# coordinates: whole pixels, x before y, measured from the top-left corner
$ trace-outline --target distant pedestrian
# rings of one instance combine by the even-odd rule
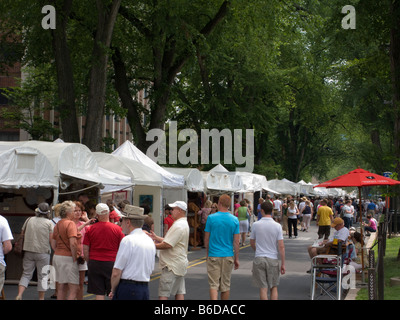
[[[111,275],[115,260],[121,240],[124,238],[121,227],[109,221],[109,206],[103,203],[101,203],[96,206],[97,218],[99,221],[87,228],[83,243],[83,247],[85,259],[88,263],[88,285],[87,292],[96,295],[96,300],[105,300],[105,295],[109,295],[111,288]]]
[[[273,207],[271,203],[265,202],[261,206],[262,218],[261,220],[253,224],[252,232],[250,238],[251,247],[255,250],[255,258],[253,262],[253,267],[252,271],[253,275],[253,279],[256,285],[260,290],[260,300],[268,300],[268,288],[270,291],[270,300],[278,300],[278,289],[280,274],[285,274],[285,249],[283,239],[282,228],[280,224],[273,220],[272,215]],[[281,265],[279,268],[279,254],[281,261]]]
[[[23,261],[23,272],[18,287],[18,294],[15,300],[21,300],[25,289],[27,288],[36,268],[37,271],[37,276],[38,280],[37,285],[39,300],[44,300],[45,291],[48,289],[43,287],[43,275],[42,268],[50,264],[50,259],[51,249],[50,242],[52,237],[54,225],[50,218],[50,206],[44,202],[39,204],[35,211],[36,216],[28,218],[25,222],[21,232],[24,237],[24,243],[23,248],[24,252]]]
[[[249,214],[247,204],[245,200],[241,200],[243,201],[240,201],[240,207],[237,208],[235,214],[238,218],[239,222],[239,226],[241,237],[241,241],[240,246],[244,246],[245,241],[249,226],[248,221]]]
[[[257,210],[257,220],[260,220],[261,218],[261,205],[264,201],[264,200],[261,196],[258,201]]]
[[[167,204],[164,208],[164,212],[163,229],[163,234],[164,238],[165,236],[168,231],[172,226],[174,222],[174,221],[171,216],[172,207],[171,209]]]
[[[313,207],[310,201],[308,200],[305,201],[305,205],[302,209],[303,218],[302,221],[302,231],[308,232],[308,230],[310,226],[311,218],[313,211]]]
[[[280,196],[275,196],[274,205],[273,216],[274,220],[280,223],[281,221],[282,206],[283,202],[282,201],[279,197]]]
[[[12,249],[12,244],[11,242],[13,239],[12,233],[8,223],[7,219],[0,215],[0,293],[3,288],[5,279],[5,277],[6,263],[4,258],[6,254],[8,254]]]
[[[164,238],[155,235],[152,231],[150,235],[156,242],[156,249],[160,250],[159,263],[162,271],[159,286],[159,300],[167,300],[172,294],[176,300],[183,300],[186,292],[185,281],[184,277],[187,271],[188,261],[187,257],[189,236],[189,226],[187,220],[187,204],[183,201],[177,201],[169,205],[172,209],[171,215],[174,220],[174,222]]]
[[[352,207],[352,202],[351,200],[347,200],[345,205],[344,205],[342,209],[343,213],[343,218],[345,225],[345,227],[349,229],[352,227],[353,223],[354,212],[355,212],[353,205]]]
[[[109,297],[115,300],[149,300],[149,289],[148,284],[152,273],[154,269],[156,249],[153,241],[142,229],[145,217],[143,213],[145,209],[130,205],[125,205],[121,217],[121,224],[122,230],[126,235],[121,241],[113,268],[111,279],[111,290]]]
[[[230,296],[231,273],[233,268],[238,270],[239,266],[239,239],[240,235],[239,228],[239,222],[237,218],[229,212],[231,200],[229,195],[224,194],[219,198],[218,207],[219,211],[209,216],[207,220],[205,231],[205,244],[207,251],[207,269],[211,300],[218,300],[218,291],[221,291],[221,300],[228,300]]]
[[[207,200],[204,205],[204,207],[200,209],[197,213],[199,216],[200,214],[200,221],[201,239],[202,245],[204,248],[204,231],[206,223],[208,217],[211,212],[212,203],[211,200]]]
[[[331,225],[333,221],[333,213],[332,209],[328,206],[328,200],[324,199],[320,201],[320,207],[318,208],[317,215],[318,235],[319,238],[325,237],[323,238],[326,240],[328,239],[330,235]]]
[[[289,205],[287,209],[288,222],[289,238],[292,238],[292,229],[295,237],[296,239],[298,235],[297,224],[298,219],[299,211],[294,201],[295,200],[290,200]]]

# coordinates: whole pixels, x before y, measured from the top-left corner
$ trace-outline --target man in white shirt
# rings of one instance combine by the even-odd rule
[[[260,291],[260,300],[268,300],[268,287],[270,290],[270,300],[278,300],[278,288],[280,274],[285,274],[285,251],[283,239],[282,229],[281,225],[272,219],[272,215],[273,205],[268,202],[261,203],[261,210],[262,218],[253,224],[252,232],[250,238],[250,244],[255,252],[255,258],[253,262],[253,278]],[[281,266],[279,269],[279,263],[278,254],[280,255],[281,261]]]
[[[13,240],[13,238],[12,233],[7,220],[2,216],[0,216],[0,245],[1,243],[0,250],[0,293],[3,288],[5,279],[6,262],[5,264],[4,256],[12,250],[12,245],[11,240]]]
[[[274,202],[274,217],[273,217],[275,221],[280,222],[281,218],[282,206],[282,201],[278,198],[280,197],[276,196]]]
[[[184,277],[187,271],[188,261],[187,257],[189,236],[189,227],[186,216],[187,204],[181,200],[168,205],[172,208],[171,218],[175,221],[164,238],[157,236],[152,231],[151,236],[156,242],[156,249],[160,250],[159,263],[162,270],[159,286],[159,300],[167,300],[170,295],[174,295],[176,300],[183,300],[186,292]]]
[[[121,215],[122,220],[121,224],[122,230],[126,235],[121,241],[117,254],[112,273],[111,280],[111,290],[109,297],[115,300],[149,300],[149,293],[148,284],[150,280],[150,276],[154,269],[156,249],[153,241],[142,229],[144,221],[144,209],[135,206],[125,205],[124,211]]]

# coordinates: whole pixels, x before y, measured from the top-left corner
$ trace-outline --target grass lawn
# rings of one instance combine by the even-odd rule
[[[400,300],[400,286],[390,287],[390,278],[396,277],[400,277],[400,261],[397,261],[397,258],[400,246],[400,237],[396,237],[391,239],[387,239],[386,246],[386,253],[384,259],[384,271],[385,279],[384,296],[384,300]],[[368,291],[366,288],[362,288],[357,295],[356,300],[368,300]],[[375,257],[377,260],[378,254],[377,249],[378,245],[374,246],[375,253]]]

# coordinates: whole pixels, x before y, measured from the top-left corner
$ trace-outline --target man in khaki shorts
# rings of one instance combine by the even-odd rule
[[[184,277],[187,271],[188,261],[187,257],[189,236],[189,227],[186,216],[187,204],[181,200],[168,205],[172,208],[171,218],[175,221],[166,234],[165,238],[159,237],[152,232],[150,236],[156,241],[156,249],[161,250],[159,260],[160,267],[162,270],[159,286],[159,300],[167,300],[170,295],[174,295],[176,300],[183,300],[186,292]]]
[[[222,195],[219,200],[218,207],[219,211],[208,216],[205,229],[205,236],[204,240],[207,251],[207,270],[210,290],[210,300],[218,300],[218,291],[221,291],[221,300],[228,300],[230,295],[230,284],[232,269],[238,269],[239,265],[239,239],[240,235],[239,228],[239,219],[229,212],[229,208],[231,203],[231,199],[229,195]]]

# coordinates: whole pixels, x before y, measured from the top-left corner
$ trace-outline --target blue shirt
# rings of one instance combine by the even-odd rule
[[[208,249],[208,256],[213,257],[229,257],[234,256],[233,243],[234,234],[239,234],[239,221],[237,217],[228,212],[217,212],[208,216],[206,224],[205,231],[210,233]]]

